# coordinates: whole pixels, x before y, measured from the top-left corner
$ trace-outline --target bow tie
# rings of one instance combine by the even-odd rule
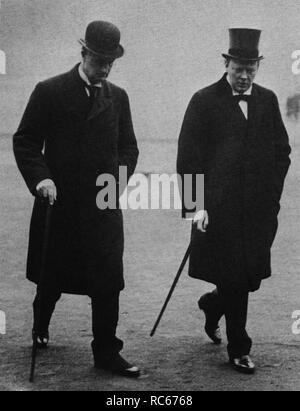
[[[242,101],[244,101],[248,103],[249,103],[250,100],[251,102],[252,97],[251,95],[247,95],[241,94],[239,95],[234,95],[233,97],[234,101],[237,101],[238,103]]]

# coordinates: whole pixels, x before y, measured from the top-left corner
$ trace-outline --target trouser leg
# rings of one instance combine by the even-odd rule
[[[239,358],[246,355],[249,355],[252,347],[252,341],[247,333],[246,329],[248,309],[249,293],[247,292],[234,289],[229,289],[221,287],[218,287],[218,294],[224,308],[227,329],[228,345],[228,352],[230,359]]]
[[[210,293],[210,297],[208,301],[210,302],[211,306],[215,316],[215,320],[217,324],[218,324],[222,317],[224,316],[225,312],[224,306],[222,301],[219,295],[218,289],[215,289],[214,291]]]
[[[47,332],[50,324],[51,318],[55,309],[56,304],[61,296],[61,292],[53,287],[48,287],[46,291],[43,286],[42,290],[40,286],[38,286],[36,296],[33,305],[34,319],[34,323],[33,327],[34,331],[41,332]]]
[[[216,329],[218,326],[220,320],[225,313],[223,305],[218,293],[217,289],[212,292],[204,295],[203,295],[199,301],[199,305],[200,309],[205,311],[207,315],[207,321],[206,326],[211,329]]]
[[[92,297],[92,322],[94,341],[93,339],[92,345],[95,361],[104,361],[118,354],[123,349],[123,341],[122,341],[116,337],[116,333],[119,317],[119,301],[120,291],[106,295],[101,295]]]

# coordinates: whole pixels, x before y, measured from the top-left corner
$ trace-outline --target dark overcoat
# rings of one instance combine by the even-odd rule
[[[102,210],[97,208],[96,198],[100,188],[95,186],[98,176],[104,173],[112,174],[118,182],[119,166],[128,166],[128,178],[134,173],[138,157],[138,149],[133,127],[128,97],[124,90],[106,81],[97,100],[91,109],[84,83],[80,77],[77,65],[72,71],[38,84],[31,97],[18,130],[14,136],[14,151],[17,163],[31,193],[35,196],[38,183],[45,179],[51,179],[55,182],[58,192],[58,200],[53,209],[47,260],[46,279],[53,285],[58,287],[62,292],[86,295],[118,291],[124,289],[123,264],[124,239],[122,211],[118,209]],[[46,205],[36,198],[31,222],[27,270],[28,279],[38,284],[39,279],[44,233]]]
[[[257,85],[253,85],[252,98],[248,105],[248,122],[237,101],[233,99],[232,90],[225,76],[219,82],[196,93],[189,105],[180,134],[178,158],[178,174],[205,175],[205,208],[209,213],[210,224],[206,234],[197,231],[195,225],[192,231],[193,245],[190,260],[190,276],[221,286],[228,286],[249,291],[259,290],[262,280],[271,276],[271,262],[270,251],[277,231],[281,197],[285,179],[290,163],[290,149],[287,132],[283,123],[276,95],[271,91]],[[188,210],[183,207],[184,217]]]

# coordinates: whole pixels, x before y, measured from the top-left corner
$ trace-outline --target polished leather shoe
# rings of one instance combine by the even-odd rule
[[[138,378],[141,376],[141,372],[138,367],[134,366],[129,363],[119,354],[117,355],[112,357],[112,358],[99,361],[95,361],[95,368],[101,370],[109,371],[113,374],[129,378]]]
[[[209,307],[209,304],[210,294],[205,294],[205,295],[201,297],[198,303],[199,309],[204,312],[206,319],[205,329],[206,333],[210,339],[215,343],[213,344],[220,345],[222,342],[222,337],[220,328],[218,324],[219,319],[216,319],[216,316],[212,308]]]
[[[33,342],[36,342],[37,344],[37,348],[43,350],[47,349],[48,348],[49,340],[49,332],[36,332],[34,329],[32,332],[32,336]]]
[[[255,374],[256,370],[255,364],[253,362],[250,357],[251,356],[243,356],[243,357],[235,359],[233,359],[230,361],[232,368],[236,370],[236,371],[244,374],[251,375]]]
[[[222,336],[220,327],[216,328],[217,329],[213,329],[206,327],[205,326],[205,330],[207,335],[214,343],[214,344],[218,345],[222,344]]]

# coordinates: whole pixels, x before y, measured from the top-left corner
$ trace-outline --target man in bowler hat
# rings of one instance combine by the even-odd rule
[[[193,96],[186,113],[179,140],[178,163],[178,174],[189,175],[205,174],[205,210],[197,209],[190,210],[183,206],[183,216],[194,216],[192,232],[193,244],[191,253],[189,273],[191,277],[213,283],[217,288],[211,293],[204,295],[198,302],[206,317],[205,332],[216,345],[223,342],[218,322],[225,314],[228,340],[228,353],[232,367],[241,373],[254,374],[256,367],[250,356],[252,342],[246,330],[249,293],[259,290],[262,280],[271,277],[271,249],[278,227],[278,216],[285,178],[290,165],[290,149],[288,136],[281,115],[277,98],[273,92],[254,83],[262,57],[259,52],[260,31],[249,29],[230,29],[230,51],[224,55],[226,72],[220,81],[198,92]]]
[[[82,62],[69,72],[39,83],[32,94],[17,132],[14,136],[14,150],[17,163],[29,189],[36,198],[31,223],[27,270],[27,278],[38,285],[34,306],[33,338],[38,340],[39,348],[47,348],[49,337],[49,324],[57,302],[62,293],[67,293],[90,296],[92,303],[93,342],[92,346],[96,368],[102,369],[127,377],[139,377],[141,371],[120,356],[123,343],[116,335],[119,313],[119,294],[124,289],[123,266],[124,238],[122,213],[120,209],[99,210],[95,201],[97,196],[96,179],[103,174],[111,174],[118,182],[119,166],[127,167],[128,178],[134,173],[139,153],[133,127],[128,96],[124,90],[106,80],[115,60],[123,56],[124,50],[120,43],[120,30],[111,23],[96,20],[87,27],[85,40],[79,40],[82,47]],[[46,274],[42,284],[39,278],[46,212],[48,200],[53,207],[46,262]],[[38,197],[44,198],[43,203]]]

